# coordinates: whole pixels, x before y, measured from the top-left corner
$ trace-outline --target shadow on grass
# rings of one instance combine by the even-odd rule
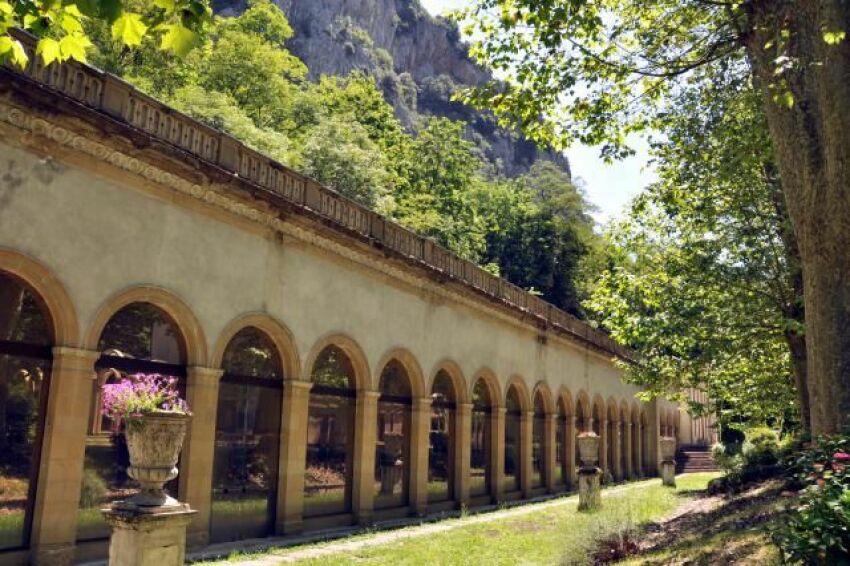
[[[777,551],[770,541],[768,532],[771,523],[777,520],[784,510],[779,496],[783,485],[779,482],[767,482],[733,497],[727,498],[711,497],[703,490],[690,490],[679,492],[681,496],[689,498],[685,512],[666,522],[648,525],[637,535],[642,541],[640,551],[629,559],[630,564],[659,565],[672,563],[703,564],[727,564],[731,563],[764,564],[777,563]]]

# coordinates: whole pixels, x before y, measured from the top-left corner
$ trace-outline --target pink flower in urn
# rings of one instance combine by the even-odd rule
[[[837,452],[833,455],[833,459],[839,462],[850,462],[850,454],[843,452]]]
[[[832,464],[832,468],[835,473],[839,474],[843,473],[845,468],[845,463],[836,462]]]

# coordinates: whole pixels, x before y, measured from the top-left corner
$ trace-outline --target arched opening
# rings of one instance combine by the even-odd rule
[[[0,551],[27,547],[29,543],[33,504],[35,497],[44,415],[49,385],[54,335],[52,322],[42,301],[33,290],[16,278],[0,272],[0,480],[3,486],[0,498]]]
[[[539,390],[535,395],[532,428],[532,488],[538,488],[543,487],[546,483],[547,478],[546,461],[547,442],[546,437],[546,421],[548,417],[545,403],[542,395]]]
[[[483,496],[491,493],[492,483],[491,455],[492,435],[491,413],[493,406],[492,399],[489,388],[483,379],[479,379],[475,384],[472,394],[472,411],[470,475],[470,496]]]
[[[185,397],[186,381],[186,346],[184,337],[177,325],[163,310],[148,302],[136,302],[125,306],[113,314],[104,327],[98,341],[98,350],[101,354],[95,365],[97,376],[93,389],[88,435],[86,439],[85,463],[77,528],[77,540],[91,540],[109,537],[109,529],[102,517],[100,509],[131,494],[136,486],[125,473],[129,462],[125,439],[112,421],[101,415],[101,389],[103,384],[134,374],[158,374],[176,379],[181,396]],[[166,487],[172,496],[177,497],[177,481],[173,480]]]
[[[619,456],[617,442],[619,427],[616,405],[609,404],[606,427],[607,455],[607,459],[605,471],[609,473],[616,479],[618,467],[617,463]]]
[[[283,369],[279,352],[272,341],[265,333],[254,327],[247,327],[235,334],[226,347],[222,362],[223,375],[219,387],[213,478],[211,521],[211,540],[216,542],[266,536],[274,532],[280,436]]]
[[[521,487],[521,467],[521,430],[522,408],[518,391],[512,384],[508,389],[505,404],[506,409],[505,422],[504,475],[504,490],[506,494],[519,491]]]
[[[654,475],[654,467],[652,464],[652,456],[649,451],[649,448],[652,444],[651,434],[647,415],[645,411],[641,411],[641,442],[642,464],[642,470],[645,475]]]
[[[600,401],[594,403],[592,411],[592,431],[599,436],[604,437],[599,443],[599,467],[603,469],[603,472],[607,470],[607,460],[605,451],[606,443],[610,444],[610,437],[603,428],[607,421],[604,408],[600,399]]]
[[[567,466],[566,441],[570,432],[568,429],[569,425],[568,414],[564,401],[558,403],[558,411],[555,429],[555,461],[553,482],[556,488],[563,488],[566,484],[569,475],[569,471]]]
[[[637,407],[633,406],[631,417],[632,427],[632,468],[635,475],[640,476],[642,475],[641,455],[642,453],[641,440],[641,429],[639,413]]]
[[[410,467],[410,441],[412,396],[409,377],[403,365],[396,360],[391,360],[384,368],[381,374],[379,386],[380,395],[378,399],[375,471],[375,509],[381,509],[406,506],[408,502]]]
[[[351,511],[352,466],[354,435],[356,388],[356,374],[350,358],[338,346],[330,345],[323,349],[317,357],[311,372],[312,387],[310,393],[308,414],[304,498],[304,517],[310,517],[345,513]]]
[[[580,467],[581,465],[580,453],[578,439],[578,435],[584,432],[588,432],[592,429],[588,421],[590,415],[585,402],[583,402],[581,396],[577,401],[575,409],[576,413],[576,424],[575,431],[573,431],[575,438],[573,443],[574,447],[573,455],[576,468]]]
[[[454,446],[456,430],[455,412],[456,408],[456,396],[453,382],[451,377],[445,370],[440,370],[435,377],[431,395],[431,414],[429,439],[428,502],[440,502],[454,499],[455,495],[453,478],[455,469],[454,454]]]

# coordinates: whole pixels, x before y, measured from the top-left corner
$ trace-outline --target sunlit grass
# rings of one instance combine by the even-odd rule
[[[353,563],[381,565],[482,564],[586,564],[597,542],[612,535],[663,517],[704,486],[717,474],[694,474],[678,477],[678,489],[663,488],[658,479],[646,481],[636,485],[612,488],[611,493],[603,499],[603,509],[595,513],[578,513],[576,496],[563,498],[558,504],[528,505],[522,509],[527,512],[487,521],[480,521],[481,516],[450,520],[446,523],[457,526],[451,530],[401,538],[385,544],[378,544],[301,560],[299,564],[316,565]],[[308,549],[320,549],[334,543],[323,543],[314,545],[272,550],[260,555],[266,558],[282,557]],[[350,541],[363,540],[375,535],[351,536]],[[247,559],[248,555],[234,555],[229,559],[235,561]],[[424,527],[411,527],[406,530]]]

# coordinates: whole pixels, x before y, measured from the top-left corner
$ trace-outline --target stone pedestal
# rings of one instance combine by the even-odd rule
[[[578,507],[579,511],[593,511],[601,508],[601,481],[602,471],[597,467],[582,467],[579,471],[578,477],[579,493],[579,503]]]
[[[662,485],[670,487],[676,487],[675,476],[675,468],[676,466],[675,461],[664,461],[661,463],[662,481]]]
[[[112,529],[109,548],[109,566],[182,566],[185,560],[186,528],[192,520],[197,512],[184,505],[173,506],[154,509],[122,507],[118,506],[103,510],[104,517]]]

